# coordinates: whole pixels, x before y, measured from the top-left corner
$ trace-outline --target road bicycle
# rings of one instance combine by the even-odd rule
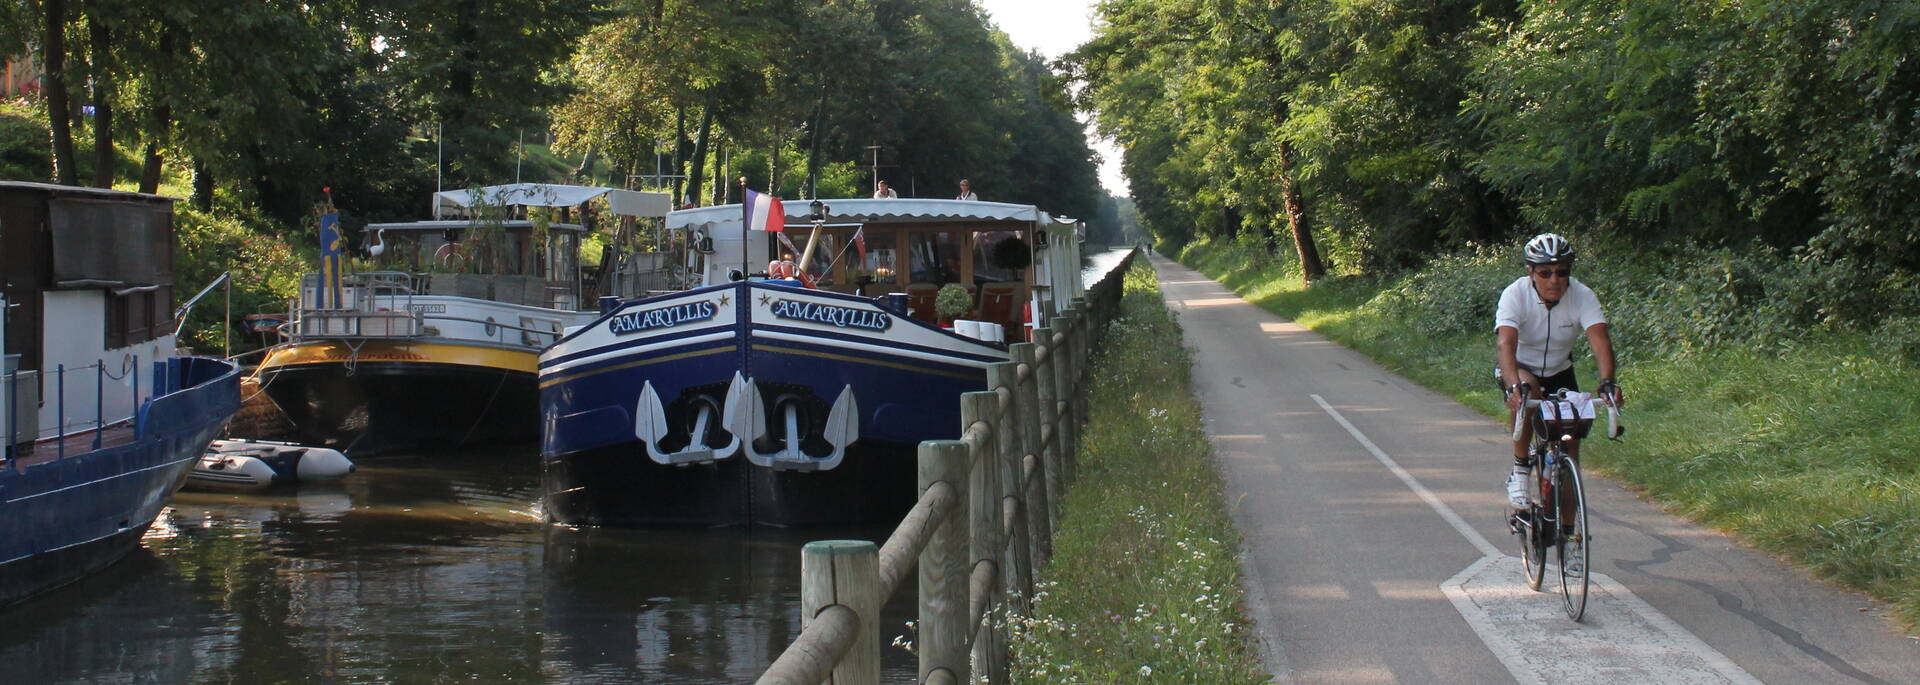
[[[1559,571],[1561,592],[1567,614],[1576,622],[1583,618],[1590,586],[1589,570],[1594,559],[1584,491],[1578,461],[1569,454],[1567,446],[1585,437],[1594,423],[1596,403],[1607,409],[1607,438],[1616,439],[1625,431],[1619,423],[1617,407],[1603,397],[1561,390],[1540,399],[1527,399],[1514,416],[1514,439],[1521,439],[1521,413],[1532,423],[1533,435],[1530,451],[1533,466],[1529,475],[1529,506],[1514,515],[1510,527],[1519,540],[1530,589],[1541,589],[1550,552]]]

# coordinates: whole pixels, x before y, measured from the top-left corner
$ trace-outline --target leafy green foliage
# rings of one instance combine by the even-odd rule
[[[1911,3],[1780,0],[1736,3],[1653,3],[1622,0],[1404,1],[1113,0],[1100,5],[1102,31],[1066,61],[1101,129],[1126,147],[1126,168],[1143,218],[1164,244],[1174,249],[1197,237],[1230,239],[1248,229],[1261,234],[1268,252],[1289,208],[1277,205],[1293,178],[1306,201],[1297,209],[1346,272],[1393,272],[1463,248],[1549,230],[1659,249],[1698,243],[1743,246],[1753,241],[1795,255],[1796,268],[1828,275],[1853,268],[1886,274],[1885,283],[1807,276],[1838,288],[1814,308],[1836,312],[1850,293],[1897,290],[1920,265],[1920,219],[1905,208],[1920,191],[1920,65],[1909,57],[1920,44],[1920,8]]]
[[[52,166],[50,153],[45,143],[48,133],[46,125],[35,116],[37,112],[12,104],[0,106],[0,179],[42,182],[48,180]]]
[[[235,353],[258,346],[261,337],[242,328],[242,316],[253,313],[287,313],[287,301],[298,294],[300,276],[316,256],[317,247],[293,247],[286,236],[277,234],[273,222],[257,214],[211,214],[180,206],[173,217],[176,237],[175,266],[178,298],[183,301],[225,272],[231,274],[233,318],[227,321],[224,299],[219,292],[211,293],[194,307],[183,330],[181,343],[204,354],[220,352],[224,335],[230,336]]]

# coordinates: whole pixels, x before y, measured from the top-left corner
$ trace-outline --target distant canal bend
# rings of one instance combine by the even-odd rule
[[[798,634],[799,548],[810,540],[835,538],[883,540],[892,526],[854,529],[622,531],[549,527],[538,510],[539,474],[533,444],[486,449],[362,460],[359,473],[340,486],[261,495],[181,494],[134,553],[110,570],[28,604],[0,612],[0,683],[279,683],[283,682],[690,683],[737,682],[756,678]],[[883,616],[882,637],[909,634],[915,591],[903,587]],[[892,682],[912,679],[915,657],[902,648],[883,650],[883,677]],[[1087,282],[1094,282],[1125,255],[1115,250],[1090,256]]]

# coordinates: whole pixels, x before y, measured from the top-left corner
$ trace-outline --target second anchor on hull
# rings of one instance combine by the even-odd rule
[[[715,462],[743,451],[750,464],[777,470],[813,471],[834,469],[842,461],[847,447],[859,438],[858,406],[851,385],[844,386],[816,435],[808,436],[803,428],[815,422],[803,420],[803,413],[820,403],[803,393],[786,392],[776,396],[771,411],[778,416],[783,430],[777,439],[769,440],[768,407],[757,383],[736,371],[722,401],[701,393],[690,398],[681,406],[694,413],[687,425],[687,445],[677,449],[663,448],[673,434],[667,416],[667,409],[650,381],[643,384],[636,412],[636,438],[643,442],[650,460],[662,465],[681,465]],[[810,454],[804,444],[816,442],[807,438],[816,438],[827,445],[826,454]],[[723,445],[710,444],[719,429],[728,434]],[[777,448],[762,453],[755,445],[772,442]]]

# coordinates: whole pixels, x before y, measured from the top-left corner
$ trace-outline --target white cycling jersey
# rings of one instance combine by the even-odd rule
[[[1507,287],[1501,295],[1496,314],[1495,328],[1512,327],[1519,333],[1516,360],[1520,367],[1532,372],[1538,377],[1553,376],[1571,367],[1570,354],[1575,343],[1589,327],[1607,322],[1597,297],[1592,290],[1576,279],[1570,279],[1566,293],[1556,305],[1549,307],[1541,300],[1527,276],[1522,276]]]

